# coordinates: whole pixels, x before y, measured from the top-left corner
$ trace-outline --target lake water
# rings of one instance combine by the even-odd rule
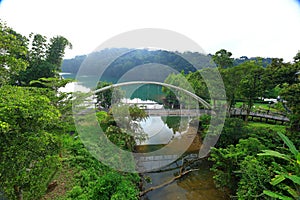
[[[125,93],[125,98],[129,98],[131,99],[135,98],[139,98],[143,100],[153,100],[160,103],[164,94],[162,91],[162,86],[158,85],[142,84],[144,85],[136,85],[122,86],[121,89],[126,92]],[[97,79],[96,78],[91,76],[83,76],[79,78],[84,81],[81,83],[72,84],[68,84],[67,87],[72,91],[74,91],[74,85],[77,92],[78,90],[80,91],[84,88],[94,89],[96,86],[93,80]],[[60,74],[63,78],[67,79],[67,78],[75,80],[76,76],[75,74],[67,73],[60,73]],[[108,77],[101,77],[100,81],[103,81],[113,83],[117,83],[118,80]]]
[[[213,173],[210,171],[211,163],[205,159],[202,159],[198,164],[199,170],[192,172],[164,187],[149,192],[141,198],[144,200],[172,200],[176,199],[187,200],[225,200],[229,199],[225,192],[216,189],[213,179]],[[146,121],[140,122],[144,132],[148,134],[148,139],[137,146],[137,151],[141,153],[154,152],[163,148],[171,142],[185,140],[186,136],[190,136],[189,132],[191,129],[190,125],[191,119],[186,117],[166,116],[168,117],[151,116]],[[165,169],[159,172],[150,172],[142,174],[145,177],[149,177],[151,181],[150,183],[144,181],[144,189],[159,185],[173,178],[179,171],[178,165],[182,164],[180,159],[171,164]],[[162,94],[160,86],[152,85],[145,85],[138,87],[129,86],[125,89],[127,92],[127,98],[139,98],[145,100],[152,100],[159,101]],[[193,140],[190,145],[184,153],[185,156],[197,155],[202,144],[199,134],[193,134]],[[61,91],[70,92],[75,90],[86,91],[95,86],[89,85],[88,78],[87,76],[87,85],[83,85],[79,83],[69,83],[65,88],[61,88]],[[74,78],[74,75],[70,74],[64,74],[63,77],[68,78]],[[108,79],[103,81],[109,81]]]
[[[172,200],[176,199],[187,200],[226,200],[230,198],[224,192],[216,189],[213,179],[213,174],[210,170],[211,164],[206,158],[197,163],[197,167],[200,170],[192,172],[168,185],[147,193],[146,195],[141,198],[144,200]],[[149,140],[142,145],[137,146],[137,151],[141,153],[154,152],[164,147],[174,139],[178,140],[183,139],[187,133],[185,131],[189,130],[187,125],[179,129],[175,128],[181,126],[177,123],[185,124],[189,123],[190,119],[183,119],[179,117],[170,116],[169,115],[168,119],[160,117],[151,117],[147,121],[142,123],[143,128],[150,138]],[[144,173],[143,176],[150,178],[151,182],[149,183],[144,180],[144,189],[145,189],[159,185],[171,179],[178,174],[180,165],[182,164],[182,160],[180,159],[170,165],[161,169],[161,171]],[[184,154],[185,157],[193,156],[197,155],[201,146],[200,134],[196,134],[191,144],[187,149]],[[178,118],[182,119],[178,120]]]

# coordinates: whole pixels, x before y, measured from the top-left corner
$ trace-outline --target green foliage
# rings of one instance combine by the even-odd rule
[[[276,87],[278,85],[282,86],[284,84],[289,84],[289,85],[293,84],[297,82],[297,77],[296,73],[300,70],[300,66],[296,64],[286,63],[283,62],[283,59],[274,58],[273,60],[272,58],[272,62],[266,69],[266,73],[265,71],[266,76],[269,80],[269,87],[272,88]]]
[[[28,61],[29,65],[25,71],[22,71],[19,76],[16,77],[18,84],[24,85],[28,85],[31,81],[40,79],[41,78],[57,78],[59,77],[58,73],[60,72],[60,68],[64,54],[65,49],[68,45],[71,49],[71,44],[65,37],[59,36],[51,38],[49,43],[47,43],[47,38],[39,34],[34,34],[36,35],[31,34],[30,37],[33,37],[31,44],[31,48],[29,51]]]
[[[242,81],[247,75],[249,76],[251,70],[256,67],[256,65],[254,61],[247,61],[242,63],[237,66],[231,68],[227,68],[223,69],[224,68],[219,69],[225,86],[226,92],[227,101],[229,105],[229,109],[231,109],[235,105],[237,97],[238,98],[240,98],[239,88]]]
[[[107,116],[107,112],[103,111],[98,111],[100,112],[96,112],[97,119],[99,122],[100,124],[102,120],[103,121]]]
[[[5,84],[20,85],[29,85],[30,81],[42,78],[58,77],[58,75],[64,54],[64,51],[67,46],[72,47],[71,43],[66,38],[59,36],[51,38],[49,43],[47,43],[47,38],[39,34],[30,34],[30,40],[23,36],[17,33],[12,29],[6,26],[6,24],[0,21],[0,47],[1,51],[0,58],[0,86]],[[30,48],[29,47],[29,41],[31,41]]]
[[[188,81],[191,85],[191,86],[195,92],[196,95],[204,99],[205,100],[209,100],[210,98],[207,86],[201,74],[200,70],[195,71],[197,72],[190,72],[186,77]]]
[[[180,106],[180,108],[182,108],[190,106],[191,102],[189,97],[188,96],[188,95],[183,92],[178,90],[172,89],[166,87],[162,87],[162,91],[166,94],[166,104],[173,108],[176,107]],[[168,84],[182,88],[186,90],[194,92],[193,91],[193,89],[188,81],[185,77],[184,74],[181,73],[177,74],[173,73],[168,75],[164,82]],[[196,105],[192,106],[193,107]]]
[[[282,159],[288,162],[288,165],[282,164],[279,162],[272,164],[276,166],[279,166],[279,170],[273,170],[277,175],[272,179],[270,183],[274,186],[279,186],[271,189],[276,190],[275,192],[268,190],[264,190],[264,194],[274,198],[281,199],[299,199],[300,195],[300,154],[293,142],[288,139],[284,134],[278,132],[278,134],[288,148],[290,153],[282,153],[277,151],[269,150],[263,150],[263,153],[257,154],[260,156],[269,156],[277,158]]]
[[[210,94],[213,98],[216,91],[217,94],[219,88],[213,88],[212,91],[211,93],[208,92],[208,88],[206,83],[203,78],[203,76],[210,80],[210,87],[214,87],[214,77],[209,77],[212,75],[216,75],[216,70],[209,68],[205,69],[199,70],[198,71],[192,72],[186,75],[182,72],[177,74],[173,73],[169,74],[164,81],[166,83],[183,89],[197,95],[208,102],[210,98]],[[166,94],[165,104],[166,103],[168,107],[173,108],[198,108],[198,106],[203,107],[203,105],[201,104],[192,97],[185,92],[180,90],[166,87],[162,87],[162,91]],[[214,91],[213,90],[217,89]]]
[[[258,138],[266,147],[267,148],[273,149],[277,147],[281,144],[281,140],[277,133],[278,129],[279,130],[285,131],[285,127],[283,126],[280,127],[280,125],[274,125],[254,123],[248,123],[247,126],[247,131],[249,136],[252,137]]]
[[[16,76],[18,76],[21,71],[25,70],[28,65],[28,61],[26,60],[26,56],[28,52],[28,42],[27,38],[17,33],[11,28],[7,26],[4,22],[0,21],[0,47],[1,51],[0,56],[0,86],[7,84],[15,84],[14,80]]]
[[[227,118],[225,121],[224,126],[222,130],[221,134],[218,141],[216,145],[217,148],[222,147],[220,148],[225,148],[229,145],[231,144],[234,145],[238,143],[240,139],[244,139],[248,137],[248,130],[245,125],[243,120],[238,118]]]
[[[264,189],[268,188],[269,184],[267,183],[270,181],[270,177],[271,173],[268,165],[263,159],[254,157],[255,156],[246,156],[244,160],[241,162],[240,167],[241,178],[238,184],[238,188],[237,193],[238,199],[252,200],[256,199],[258,200],[262,199]]]
[[[99,200],[97,199],[110,200],[108,199],[117,200],[121,199],[123,200],[127,200],[129,199],[134,200],[138,200],[137,195],[136,197],[137,192],[134,185],[128,180],[123,177],[119,174],[115,172],[110,172],[101,177],[101,179],[98,179],[93,189],[92,199]]]
[[[203,132],[201,133],[205,134],[209,127],[211,118],[211,115],[205,114],[203,115],[201,115],[199,119],[199,129]],[[204,134],[203,137],[201,138],[204,138]]]
[[[278,134],[272,129],[264,127],[260,127],[246,126],[249,137],[248,139],[240,139],[238,144],[234,145],[229,145],[224,148],[213,148],[211,152],[211,156],[210,160],[214,161],[213,167],[210,169],[216,173],[214,177],[217,187],[226,188],[230,189],[231,193],[239,199],[269,199],[273,198],[284,199],[297,199],[299,196],[299,188],[300,180],[299,176],[300,170],[300,160],[299,152],[294,144],[284,135],[280,133]],[[282,139],[290,151],[290,153],[280,147],[281,151],[275,151],[278,147],[282,146]],[[265,150],[270,148],[273,150]]]
[[[63,55],[64,57],[66,47],[68,47],[71,49],[72,49],[72,45],[67,39],[62,36],[57,36],[50,39],[50,41],[49,46],[46,52],[46,62],[53,64],[55,67],[55,71],[60,71],[60,68],[62,63]]]
[[[35,34],[35,36],[32,32],[29,37],[32,38],[32,46],[29,52],[29,59],[33,65],[33,63],[34,63],[38,65],[39,63],[40,65],[41,61],[46,59],[46,50],[48,45],[47,44],[47,38],[44,36],[40,34]]]
[[[215,146],[217,148],[225,148],[229,145],[236,145],[239,141],[241,139],[245,139],[249,137],[248,130],[248,128],[243,120],[238,118],[226,118],[222,131],[218,140]],[[206,138],[206,131],[208,130],[210,122],[211,116],[209,115],[202,115],[199,120],[199,126],[201,130],[202,134],[202,138]]]
[[[283,89],[281,93],[282,97],[287,101],[287,105],[291,111],[291,114],[289,115],[290,123],[290,130],[292,134],[288,136],[292,139],[294,139],[296,145],[300,145],[300,141],[299,138],[295,137],[295,135],[299,134],[300,128],[300,83],[295,83]]]
[[[69,83],[73,81],[69,79],[62,79],[54,77],[49,77],[51,78],[40,78],[36,80],[31,81],[29,84],[32,86],[36,86],[40,87],[47,88],[51,89],[57,92],[58,92],[58,89],[65,86],[68,82]]]
[[[128,150],[133,151],[136,144],[136,143],[133,136],[126,133],[127,132],[122,131],[122,129],[116,126],[110,126],[106,129],[105,133],[108,139],[113,143],[119,147],[125,150],[127,149]]]
[[[47,97],[27,88],[23,88],[10,86],[5,86],[0,88],[0,139],[2,144],[0,147],[0,187],[3,188],[7,196],[12,199],[22,196],[24,191],[24,198],[29,199],[34,199],[39,197],[46,189],[46,183],[49,177],[58,166],[59,140],[56,130],[58,130],[57,124],[60,119],[60,112],[52,105]]]
[[[58,88],[65,85],[68,81],[59,79],[58,74],[64,53],[65,48],[72,45],[66,39],[60,36],[52,38],[48,43],[47,38],[39,34],[31,35],[31,43],[30,50],[28,50],[28,39],[18,34],[1,22],[0,37],[0,48],[2,52],[0,56],[0,139],[1,143],[0,150],[0,180],[1,196],[3,191],[8,199],[39,199],[45,193],[51,177],[60,165],[59,161],[66,162],[74,170],[75,176],[74,188],[67,195],[68,199],[99,199],[102,195],[99,190],[111,183],[114,189],[106,199],[137,199],[138,191],[136,186],[139,179],[138,174],[128,174],[114,171],[103,165],[89,153],[94,149],[87,150],[79,140],[72,140],[60,134],[68,129],[74,129],[74,124],[70,116],[72,95],[58,92]],[[140,120],[143,116],[135,108],[131,108],[132,117],[136,120]],[[29,85],[43,88],[3,86],[8,84]],[[102,121],[105,116],[97,115]],[[62,158],[62,152],[68,156]],[[113,159],[119,159],[118,155]],[[96,145],[90,148],[97,148]]]
[[[274,174],[273,170],[278,169],[278,167],[272,165],[273,159],[271,158],[267,158],[257,157],[256,154],[265,149],[278,147],[281,143],[280,138],[272,128],[261,126],[246,125],[242,122],[234,121],[230,121],[229,125],[225,122],[223,133],[229,132],[229,135],[224,138],[231,137],[230,133],[239,134],[239,131],[244,132],[244,137],[249,139],[240,139],[236,145],[226,144],[224,148],[214,148],[211,153],[211,159],[214,163],[212,169],[215,173],[214,179],[218,187],[230,189],[232,195],[237,195],[237,199],[270,199],[263,195],[263,190],[268,190],[272,187],[270,183],[272,174],[273,176]],[[234,140],[234,136],[233,138],[227,141]],[[222,133],[219,139],[222,139]]]
[[[107,111],[108,111],[110,107],[114,104],[120,103],[121,98],[123,98],[125,93],[118,88],[110,88],[110,89],[100,92],[96,93],[97,102],[97,106],[106,110]],[[112,85],[112,83],[104,82],[99,81],[96,89],[99,89]]]
[[[300,51],[298,51],[294,58],[293,58],[295,63],[300,63]]]
[[[162,119],[167,125],[170,129],[172,129],[174,134],[179,131],[180,131],[181,125],[182,117],[178,116],[163,116],[161,117]]]
[[[125,150],[133,151],[137,141],[141,142],[146,139],[146,135],[143,131],[138,122],[139,122],[147,118],[148,116],[146,112],[135,105],[134,106],[122,105],[114,105],[111,109],[106,117],[104,119],[103,114],[97,114],[100,125],[109,140],[121,148]]]
[[[233,62],[234,60],[232,57],[231,59],[232,53],[224,49],[220,49],[222,50],[217,51],[212,57],[213,60],[218,67],[223,68],[229,68],[233,66]]]
[[[214,162],[214,166],[210,169],[215,173],[214,179],[218,187],[222,187],[229,188],[233,193],[237,192],[238,188],[238,183],[243,175],[244,174],[240,173],[242,161],[248,156],[253,156],[266,147],[257,139],[251,137],[247,139],[241,139],[238,144],[234,145],[230,145],[225,148],[212,148],[210,160]]]
[[[242,99],[246,101],[246,109],[248,116],[254,104],[254,99],[255,99],[262,96],[263,94],[263,88],[262,77],[264,70],[265,69],[260,66],[256,64],[258,63],[250,62],[252,63],[245,63],[249,66],[250,70],[248,74],[242,78],[241,82],[239,84],[238,93]],[[247,116],[246,119],[247,121]]]
[[[260,134],[259,137],[271,135],[272,139],[275,136],[279,138],[277,134],[277,132],[285,132],[286,128],[286,126],[285,125],[275,124],[269,124],[257,122],[249,122],[248,121],[247,126],[249,130],[250,131],[254,132],[254,131],[258,133],[256,134]],[[264,130],[270,132],[267,134],[263,134]],[[259,133],[262,132],[262,134]],[[274,133],[274,134],[272,133],[273,131]]]
[[[72,139],[67,141],[66,147],[69,151],[69,155],[66,161],[70,164],[71,167],[76,169],[75,180],[75,184],[71,190],[67,194],[67,199],[76,199],[80,200],[85,199],[89,200],[108,199],[137,199],[138,191],[137,186],[136,186],[139,181],[139,177],[137,174],[133,174],[118,172],[113,170],[107,166],[104,165],[92,156],[79,140]]]

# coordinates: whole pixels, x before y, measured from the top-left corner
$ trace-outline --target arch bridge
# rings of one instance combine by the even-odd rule
[[[128,82],[124,82],[110,85],[93,91],[94,94],[108,90],[114,88],[124,86],[133,85],[150,84],[163,86],[174,89],[180,91],[184,92],[184,93],[193,98],[199,102],[207,109],[212,109],[211,105],[203,99],[195,94],[187,90],[180,87],[165,83],[152,81],[132,81]]]
[[[131,81],[129,82],[124,82],[111,85],[98,89],[93,91],[94,94],[118,87],[130,85],[151,84],[163,86],[175,89],[183,92],[196,100],[202,104],[205,108],[206,109],[151,109],[145,109],[149,115],[164,116],[176,115],[187,116],[198,116],[202,114],[211,114],[213,109],[211,105],[203,99],[195,94],[187,90],[180,87],[165,83],[152,81]],[[263,119],[265,119],[267,123],[269,119],[270,120],[281,121],[282,123],[287,122],[289,122],[289,120],[286,116],[279,114],[274,114],[268,113],[266,114],[250,112],[248,117],[256,118],[260,118],[260,122]],[[244,111],[243,111],[235,109],[229,112],[229,115],[233,117],[244,117],[248,114]]]

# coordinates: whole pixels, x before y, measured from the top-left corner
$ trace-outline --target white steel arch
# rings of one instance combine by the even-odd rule
[[[117,87],[130,85],[145,84],[150,84],[159,85],[175,89],[183,92],[192,97],[199,102],[206,108],[208,109],[212,109],[211,105],[204,100],[200,97],[193,93],[187,90],[180,87],[165,83],[152,81],[131,81],[129,82],[124,82],[110,85],[93,91],[94,94]]]

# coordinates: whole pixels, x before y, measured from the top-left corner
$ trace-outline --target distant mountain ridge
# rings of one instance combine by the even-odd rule
[[[107,67],[103,75],[115,78],[120,78],[123,74],[137,66],[149,63],[158,63],[164,65],[170,66],[175,70],[179,72],[184,71],[184,73],[194,72],[198,69],[210,67],[214,66],[211,54],[206,55],[196,52],[171,52],[163,50],[132,49],[126,49],[125,50],[129,52],[119,57]],[[112,48],[110,49],[105,49],[101,51],[93,53],[89,55],[81,55],[71,59],[64,59],[62,65],[62,72],[76,74],[84,60],[89,56],[89,62],[93,63],[93,62],[97,63],[101,62],[101,58],[105,58],[106,55],[109,56],[113,53],[124,49],[118,48]],[[256,60],[261,59],[262,65],[265,67],[271,63],[271,58],[249,58],[245,56],[238,58],[234,59],[234,64],[235,66],[249,60]],[[91,75],[95,74],[95,70],[98,68],[90,69],[86,71],[87,75]],[[197,68],[193,67],[197,65]]]

